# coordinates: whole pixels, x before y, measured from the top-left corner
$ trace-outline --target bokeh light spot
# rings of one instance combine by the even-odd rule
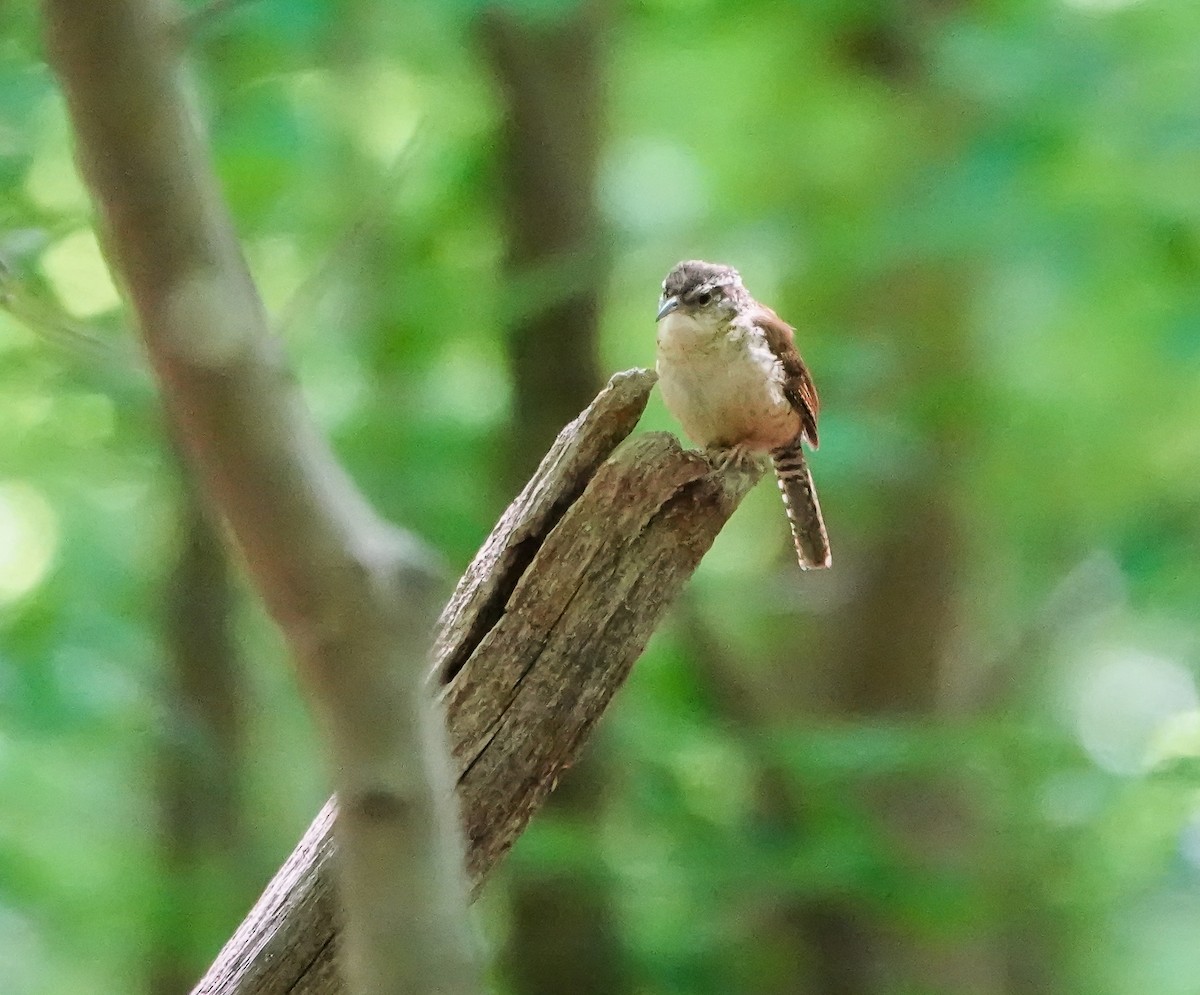
[[[41,267],[63,305],[73,315],[80,318],[88,318],[115,308],[121,300],[113,283],[94,234],[89,230],[80,230],[64,238],[48,249],[42,256]]]
[[[630,231],[651,234],[682,228],[704,214],[707,208],[707,182],[700,163],[688,150],[676,144],[657,140],[641,139],[628,141],[617,148],[604,164],[600,186],[600,198],[606,212],[615,223]]]
[[[1086,675],[1078,692],[1075,721],[1077,735],[1082,746],[1097,765],[1113,773],[1131,775],[1143,772],[1157,760],[1152,747],[1166,724],[1179,715],[1196,710],[1198,702],[1194,680],[1186,669],[1173,661],[1135,650],[1105,655]]]
[[[37,116],[39,123],[34,141],[34,156],[25,177],[24,191],[33,202],[46,211],[65,214],[82,214],[89,210],[89,198],[75,166],[64,102],[60,96],[53,94],[44,99]]]
[[[23,481],[0,483],[0,604],[15,601],[40,583],[53,561],[58,542],[58,525],[56,515],[41,493]]]

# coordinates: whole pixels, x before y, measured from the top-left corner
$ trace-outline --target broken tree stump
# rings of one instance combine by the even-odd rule
[[[660,621],[737,505],[758,479],[759,473],[716,472],[702,454],[683,450],[673,435],[652,432],[628,439],[644,409],[656,377],[641,369],[617,374],[579,417],[564,429],[521,494],[510,505],[460,581],[439,621],[431,677],[445,712],[466,842],[466,864],[476,892],[571,764]],[[330,995],[342,991],[336,966],[336,917],[331,864],[335,802],[329,800],[192,995]]]

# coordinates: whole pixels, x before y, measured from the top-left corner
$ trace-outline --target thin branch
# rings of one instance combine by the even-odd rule
[[[87,366],[103,365],[109,368],[131,373],[137,371],[137,363],[129,353],[69,316],[54,303],[41,299],[27,288],[0,262],[0,307],[50,347]]]
[[[727,519],[759,476],[716,473],[701,455],[683,451],[673,436],[651,432],[622,444],[641,415],[655,379],[647,370],[618,374],[580,417],[564,429],[530,482],[505,513],[460,582],[440,621],[433,674],[442,691],[468,845],[467,865],[477,892],[575,758],[663,616]],[[341,991],[336,978],[337,935],[328,871],[331,855],[332,802],[321,813],[193,995],[332,995]]]
[[[67,97],[81,168],[99,210],[112,264],[132,303],[163,396],[207,496],[226,518],[252,579],[288,641],[325,731],[342,808],[338,823],[341,897],[347,913],[347,971],[358,991],[475,991],[475,959],[465,922],[465,891],[441,724],[420,684],[433,601],[430,561],[412,538],[379,518],[349,479],[311,420],[267,322],[178,78],[173,9],[155,0],[44,0],[48,50]]]
[[[202,147],[177,85],[162,12],[146,0],[95,4],[82,0],[47,0],[50,48],[66,91],[75,126],[80,163],[100,207],[114,261],[133,304],[166,400],[186,435],[190,455],[200,463],[276,617],[303,619],[317,609],[305,595],[307,579],[345,559],[346,536],[368,539],[383,528],[330,455],[327,443],[317,434],[286,371],[243,260]],[[260,484],[254,490],[243,485],[248,478]]]
[[[428,133],[426,118],[421,118],[410,136],[396,154],[371,192],[362,198],[349,220],[327,248],[315,267],[303,280],[280,311],[277,325],[284,334],[295,325],[301,316],[314,314],[339,270],[345,268],[357,249],[381,227],[387,209],[393,201],[400,186],[409,175]]]

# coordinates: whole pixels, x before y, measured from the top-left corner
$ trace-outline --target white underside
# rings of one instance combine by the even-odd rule
[[[752,325],[741,327],[736,323],[728,332],[701,322],[677,310],[658,323],[656,368],[665,405],[693,441],[703,447],[739,447],[767,451],[789,443],[800,432],[801,420],[782,392],[783,369],[759,330]]]

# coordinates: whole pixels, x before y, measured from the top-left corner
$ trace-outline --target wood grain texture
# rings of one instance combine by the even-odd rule
[[[432,677],[441,688],[468,847],[467,865],[476,892],[572,762],[659,622],[740,500],[758,480],[758,472],[718,474],[701,454],[684,451],[671,434],[650,433],[625,441],[642,413],[655,379],[648,370],[618,373],[585,412],[563,430],[532,479],[503,516],[458,585],[440,620]],[[336,975],[334,906],[330,877],[332,802],[327,805],[195,991],[195,995],[331,995],[342,990]]]

